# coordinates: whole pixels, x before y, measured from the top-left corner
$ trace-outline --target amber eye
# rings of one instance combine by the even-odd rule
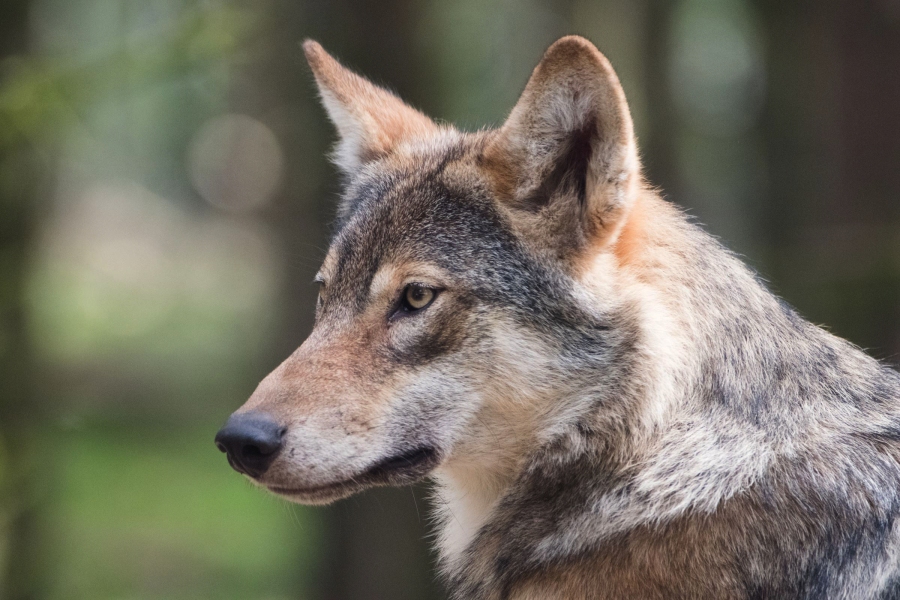
[[[410,311],[420,310],[428,306],[435,299],[435,290],[418,284],[411,284],[405,288],[403,295],[403,300],[405,308]]]

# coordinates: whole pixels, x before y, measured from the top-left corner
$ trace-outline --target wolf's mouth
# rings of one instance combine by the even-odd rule
[[[422,478],[436,466],[439,461],[439,455],[436,449],[430,446],[424,446],[388,458],[377,463],[358,475],[344,480],[320,486],[306,487],[268,486],[269,491],[302,502],[319,503],[333,501],[369,487],[387,485],[397,486],[414,483]]]
[[[436,450],[432,447],[421,447],[384,460],[367,470],[364,476],[368,475],[372,477],[387,476],[393,473],[415,471],[425,465],[431,465],[435,460],[437,456]]]

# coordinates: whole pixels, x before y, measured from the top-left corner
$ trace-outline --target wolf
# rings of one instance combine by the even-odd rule
[[[501,128],[467,133],[434,121],[341,65],[312,40],[303,45],[327,113],[340,134],[333,158],[346,179],[334,235],[316,280],[320,288],[314,328],[303,344],[265,379],[215,438],[233,468],[279,496],[305,504],[326,504],[375,485],[406,485],[427,478],[434,480],[440,562],[452,598],[469,600],[806,598],[855,600],[900,598],[900,374],[811,323],[767,290],[757,275],[645,182],[624,91],[609,61],[587,39],[565,36],[547,50]]]

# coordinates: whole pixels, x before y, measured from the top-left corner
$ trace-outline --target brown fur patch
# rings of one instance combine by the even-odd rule
[[[648,208],[644,199],[639,196],[635,201],[624,223],[613,248],[614,253],[622,265],[634,264],[641,250],[645,245],[647,221],[649,217],[647,213]]]

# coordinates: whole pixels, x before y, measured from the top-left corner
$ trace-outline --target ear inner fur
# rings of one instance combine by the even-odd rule
[[[306,40],[303,45],[307,60],[313,72],[325,107],[341,138],[334,155],[336,164],[346,173],[351,174],[363,164],[390,152],[403,141],[433,135],[439,129],[431,119],[403,102],[395,95],[375,85],[344,67],[313,40]]]
[[[639,187],[640,171],[630,114],[618,78],[606,59],[590,42],[575,35],[560,40],[550,47],[532,75],[519,101],[506,122],[486,148],[482,163],[499,197],[515,212],[540,212],[551,215],[557,223],[556,230],[543,235],[542,245],[551,246],[562,256],[571,253],[572,240],[580,240],[579,247],[609,244],[615,240]],[[524,229],[534,229],[526,223],[520,223]],[[561,250],[560,244],[570,247]]]

